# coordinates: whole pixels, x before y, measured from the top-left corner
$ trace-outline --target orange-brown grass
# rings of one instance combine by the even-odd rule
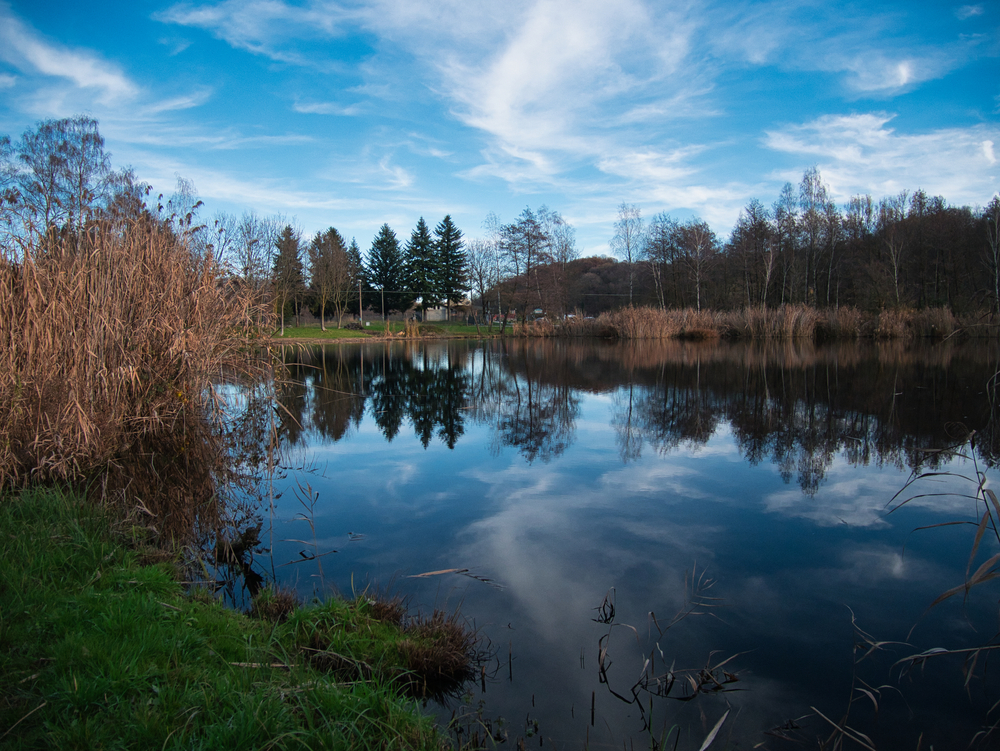
[[[211,257],[197,257],[162,221],[147,215],[140,218],[108,219],[93,223],[82,236],[0,250],[0,487],[22,486],[31,481],[68,483],[84,487],[103,501],[123,501],[152,515],[154,526],[188,529],[199,512],[211,509],[226,453],[220,423],[211,419],[214,379],[244,356],[265,314],[248,303],[238,287],[224,282],[219,267]]]
[[[876,339],[903,339],[908,336],[913,315],[912,311],[904,309],[882,310],[877,317],[870,321],[867,327],[869,335]]]
[[[599,316],[596,322],[598,328],[608,331],[611,336],[621,339],[661,339],[676,338],[687,335],[693,338],[707,338],[704,333],[714,329],[714,320],[711,314],[688,309],[667,311],[658,308],[644,307],[629,307],[604,313]]]
[[[861,336],[864,318],[861,311],[853,307],[839,307],[832,309],[828,309],[821,312],[816,325],[816,338],[821,339],[830,339],[835,340],[856,339]]]
[[[946,338],[952,335],[958,328],[958,322],[948,307],[938,307],[919,310],[914,313],[912,321],[912,331],[914,336],[926,338]]]

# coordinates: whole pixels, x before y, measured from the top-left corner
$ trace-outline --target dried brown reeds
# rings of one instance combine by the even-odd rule
[[[697,311],[693,309],[669,310],[647,307],[629,307],[601,314],[596,321],[596,327],[619,339],[666,339],[675,338],[697,340],[719,338],[722,330],[720,317],[716,314],[708,311]]]
[[[630,307],[604,313],[595,320],[569,319],[551,330],[547,328],[545,335],[605,337],[623,339],[672,339],[707,340],[719,338],[757,340],[851,340],[863,337],[875,339],[947,338],[960,331],[975,336],[996,336],[1000,328],[1000,318],[983,318],[970,321],[957,319],[946,306],[915,311],[907,309],[885,310],[878,313],[865,313],[853,307],[842,307],[822,310],[802,304],[789,304],[775,308],[751,307],[723,312],[687,309],[669,310],[647,307]]]
[[[918,337],[940,339],[946,338],[954,334],[959,327],[958,322],[949,308],[945,307],[923,309],[915,312],[912,317],[911,328],[913,335]]]
[[[815,309],[804,305],[783,305],[777,308],[749,307],[723,315],[727,325],[727,335],[737,338],[764,339],[814,338],[819,315]]]
[[[213,257],[196,255],[167,223],[148,213],[126,219],[112,218],[92,223],[82,236],[0,249],[0,487],[22,486],[30,481],[69,483],[87,487],[88,494],[106,501],[125,501],[164,522],[167,517],[184,528],[212,502],[226,453],[220,425],[211,418],[217,403],[212,381],[243,361],[267,313],[253,306],[238,284],[225,281]]]
[[[884,310],[866,326],[869,335],[876,339],[905,339],[908,335],[908,330],[912,315],[912,311],[901,309]]]
[[[840,307],[832,309],[828,309],[822,312],[816,324],[816,338],[822,340],[847,340],[860,338],[862,331],[864,317],[859,309],[852,307]]]

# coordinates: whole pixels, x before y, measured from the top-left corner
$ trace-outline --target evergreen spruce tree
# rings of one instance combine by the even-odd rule
[[[409,288],[414,298],[419,298],[419,307],[424,315],[429,307],[437,305],[441,298],[440,285],[441,275],[436,245],[422,216],[412,233],[406,247],[406,263],[408,268]]]
[[[452,304],[461,303],[468,288],[467,259],[463,246],[461,231],[454,224],[449,214],[435,228],[435,244],[437,252],[439,271],[439,298],[448,305],[450,318],[450,309]]]
[[[347,251],[349,265],[351,276],[351,296],[349,300],[349,309],[360,313],[363,306],[361,296],[364,289],[368,289],[365,267],[360,249],[355,238],[353,236]]]
[[[390,311],[405,311],[412,302],[412,297],[407,290],[408,284],[406,262],[396,235],[387,224],[383,224],[372,244],[369,254],[369,262],[367,270],[367,279],[372,289],[379,292],[380,296],[375,302],[378,309],[382,310],[383,320]]]
[[[301,255],[301,238],[291,225],[286,225],[276,242],[277,253],[274,262],[272,280],[276,310],[280,319],[281,335],[284,335],[284,320],[286,307],[291,303],[297,315],[297,307],[305,291],[305,278]]]

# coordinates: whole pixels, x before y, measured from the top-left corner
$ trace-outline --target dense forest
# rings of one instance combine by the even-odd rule
[[[333,317],[338,323],[362,309],[381,315],[439,307],[459,308],[471,297],[474,311],[485,320],[503,314],[516,318],[592,316],[627,305],[722,310],[800,304],[821,308],[851,306],[864,310],[948,307],[953,313],[1000,312],[1000,196],[992,196],[985,208],[956,207],[919,189],[882,197],[858,195],[838,206],[817,167],[806,170],[798,186],[787,183],[770,206],[755,198],[744,207],[727,239],[696,216],[681,219],[662,211],[645,220],[638,206],[622,203],[609,245],[616,256],[579,257],[573,227],[555,210],[527,207],[509,224],[492,214],[484,221],[480,238],[467,239],[448,215],[431,229],[421,217],[405,243],[384,223],[364,254],[354,238],[349,243],[333,226],[308,238],[282,216],[263,216],[249,210],[240,216],[219,212],[209,219],[192,183],[179,178],[173,196],[152,198],[150,188],[129,169],[114,171],[95,120],[78,117],[40,123],[16,140],[0,137],[0,240],[8,257],[15,257],[18,245],[44,237],[79,236],[102,211],[156,214],[199,255],[210,255],[224,264],[233,279],[268,300],[276,312],[296,315],[308,305],[322,320]]]

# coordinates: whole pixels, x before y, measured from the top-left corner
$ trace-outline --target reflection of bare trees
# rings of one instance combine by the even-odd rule
[[[474,378],[473,416],[478,422],[494,426],[493,450],[497,452],[504,446],[516,447],[529,462],[539,459],[545,463],[562,454],[572,442],[580,400],[565,378],[558,375],[566,366],[565,359],[540,356],[537,341],[513,340],[484,345],[479,371]]]
[[[789,483],[795,477],[805,494],[815,494],[837,455],[853,464],[886,463],[913,469],[932,467],[939,456],[931,450],[954,444],[964,429],[978,430],[977,451],[991,465],[1000,457],[1000,432],[994,426],[986,384],[1000,357],[995,344],[966,347],[952,341],[925,348],[894,343],[888,346],[858,344],[822,346],[798,341],[728,344],[657,341],[612,344],[541,339],[473,343],[413,342],[286,352],[287,383],[279,389],[278,431],[285,444],[302,443],[312,431],[323,439],[338,441],[360,423],[366,410],[389,441],[408,423],[425,448],[436,438],[453,448],[464,433],[467,421],[493,427],[492,450],[514,447],[529,461],[548,461],[562,454],[573,442],[582,391],[613,393],[612,427],[623,462],[639,459],[644,446],[664,454],[683,444],[705,444],[724,420],[729,424],[736,443],[747,462],[772,462]],[[964,420],[961,429],[950,422]]]

